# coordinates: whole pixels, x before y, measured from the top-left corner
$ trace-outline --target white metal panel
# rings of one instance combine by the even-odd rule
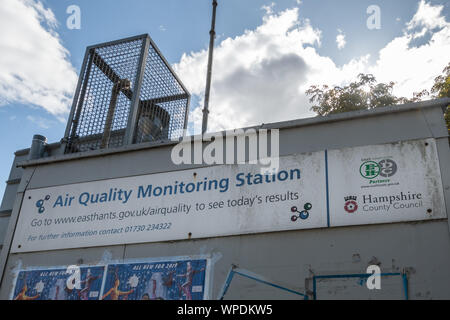
[[[350,148],[330,151],[328,160],[330,196],[330,226],[355,225],[404,221],[425,220],[445,218],[446,214],[441,177],[436,146],[434,139],[428,139],[388,144]]]
[[[257,165],[225,165],[174,172],[106,180],[26,191],[12,248],[12,252],[22,252],[131,243],[136,243],[222,236],[227,235],[327,227],[326,204],[325,152],[318,152],[280,158],[280,169],[276,175],[260,176],[261,167]],[[313,207],[303,214],[294,222],[291,216],[299,216],[308,202]],[[195,191],[181,193],[181,182],[187,190],[189,184],[195,185]],[[218,181],[218,188],[209,190],[209,181]],[[220,187],[222,179],[228,179],[228,188]],[[166,190],[166,195],[156,196],[162,190]],[[172,186],[172,194],[165,187]],[[150,184],[152,193],[146,193]],[[291,212],[294,206],[298,208],[297,212]],[[98,203],[91,203],[91,196]],[[252,175],[251,180],[246,179],[248,174]],[[206,207],[201,211],[200,204]],[[208,187],[204,191],[205,181]]]

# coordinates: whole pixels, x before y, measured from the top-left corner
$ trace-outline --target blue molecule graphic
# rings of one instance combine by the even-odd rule
[[[296,214],[290,217],[292,222],[296,222],[300,217],[301,220],[305,220],[309,218],[309,210],[313,209],[312,208],[312,204],[311,203],[307,203],[303,206],[304,210],[300,212],[296,206],[294,206],[291,208],[291,212]]]

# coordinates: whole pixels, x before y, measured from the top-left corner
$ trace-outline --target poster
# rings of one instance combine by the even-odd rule
[[[69,266],[42,268],[30,268],[18,271],[15,282],[15,286],[11,294],[11,299],[16,300],[203,300],[209,298],[208,288],[209,284],[210,258],[206,256],[183,256],[129,261],[92,266]]]
[[[105,266],[86,266],[86,267],[70,268],[41,269],[33,270],[23,270],[18,273],[12,299],[15,300],[98,300],[100,296]]]
[[[201,300],[205,299],[205,283],[207,263],[207,259],[201,259],[197,260],[169,261],[136,263],[124,264],[109,264],[107,268],[106,276],[102,299],[107,300]]]

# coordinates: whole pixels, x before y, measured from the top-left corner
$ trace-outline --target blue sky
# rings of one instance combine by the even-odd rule
[[[448,1],[434,0],[425,1],[413,0],[390,1],[380,0],[294,0],[266,1],[219,0],[216,29],[217,33],[212,92],[210,131],[289,119],[312,116],[304,91],[311,84],[341,84],[352,80],[360,72],[372,72],[381,81],[395,81],[399,84],[397,94],[407,96],[420,89],[429,89],[432,81],[450,60],[444,56],[450,46],[450,5]],[[204,83],[211,10],[211,0],[4,0],[0,9],[0,128],[2,152],[0,158],[0,193],[2,195],[16,149],[28,148],[34,133],[44,134],[50,142],[57,142],[63,137],[72,94],[83,58],[86,46],[98,43],[146,33],[150,35],[192,94],[190,125],[191,132],[198,130]],[[69,16],[66,11],[70,5],[77,5],[81,10],[81,29],[69,30],[65,24]],[[378,5],[381,13],[381,29],[369,30],[366,22],[370,15],[365,12],[370,5]],[[282,76],[281,81],[274,81],[273,74]],[[337,37],[340,33],[342,42],[338,48]],[[271,112],[276,105],[277,112]]]

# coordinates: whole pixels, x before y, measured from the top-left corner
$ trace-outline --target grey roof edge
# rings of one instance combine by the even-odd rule
[[[15,152],[14,153],[15,156],[21,156],[28,155],[30,148],[24,148],[26,149],[22,149],[18,150]],[[61,142],[57,142],[53,143],[47,144],[47,147],[51,149],[57,149],[61,146]]]
[[[274,123],[264,124],[260,126],[254,126],[253,128],[281,128],[285,129],[291,127],[295,127],[342,121],[377,116],[385,114],[405,112],[413,110],[437,107],[441,107],[443,111],[445,107],[450,104],[450,98],[442,98],[440,99],[430,100],[419,102],[375,108],[375,109],[347,112],[325,116],[319,116],[301,119],[292,120]]]
[[[374,117],[386,114],[398,113],[429,108],[434,108],[438,107],[443,109],[450,104],[450,98],[438,99],[392,106],[376,108],[376,109],[356,111],[337,114],[326,116],[318,116],[309,118],[292,120],[265,124],[235,129],[234,130],[264,129],[287,129],[297,127],[316,125],[363,118]],[[56,162],[68,161],[78,159],[96,157],[120,153],[137,151],[152,148],[174,145],[180,142],[182,139],[181,137],[178,141],[168,140],[129,145],[110,149],[102,149],[71,154],[57,155],[39,159],[20,162],[15,166],[26,168],[24,167],[36,166]],[[233,130],[227,130],[211,133],[207,135],[220,135]],[[194,136],[195,140],[200,138],[200,136]],[[17,152],[22,152],[30,149],[25,149]],[[60,144],[56,142],[54,145]]]

